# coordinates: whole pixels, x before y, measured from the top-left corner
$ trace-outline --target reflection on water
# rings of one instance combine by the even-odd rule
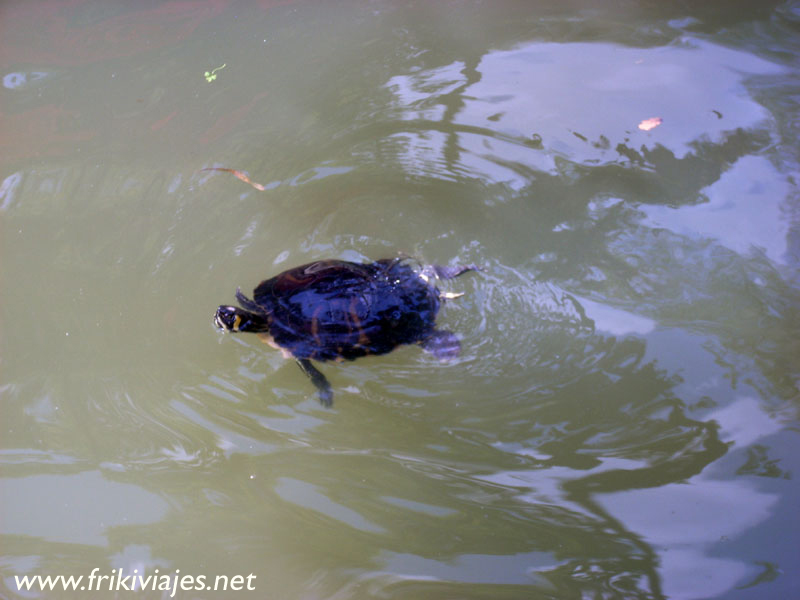
[[[393,77],[387,85],[397,100],[389,113],[411,130],[388,137],[394,148],[403,148],[400,159],[408,172],[439,177],[477,178],[520,191],[541,173],[568,176],[575,163],[595,166],[625,163],[627,152],[664,153],[676,162],[696,153],[698,142],[722,144],[734,131],[761,128],[770,119],[766,109],[743,92],[742,73],[765,75],[785,73],[784,69],[750,54],[695,40],[677,40],[668,54],[661,48],[625,48],[615,44],[526,44],[510,50],[488,52],[475,64],[454,63],[445,67]],[[636,123],[650,115],[660,115],[667,125],[650,132],[637,131]],[[573,93],[549,93],[544,85]],[[724,103],[724,114],[717,110],[715,102]],[[587,92],[592,95],[592,104],[584,102]],[[684,182],[672,181],[673,187]]]
[[[657,229],[665,229],[686,236],[698,236],[716,240],[726,247],[742,255],[762,251],[774,264],[785,264],[787,257],[789,232],[782,213],[783,200],[790,195],[790,183],[776,176],[774,167],[764,157],[746,156],[730,166],[729,170],[711,185],[700,192],[709,200],[701,204],[681,207],[651,206],[644,208],[648,225]]]
[[[659,556],[665,594],[670,597],[714,597],[730,589],[743,580],[755,578],[763,568],[741,560],[715,558],[708,550],[725,541],[736,537],[769,518],[779,498],[777,494],[763,492],[750,482],[739,480],[720,481],[706,474],[700,474],[685,482],[668,484],[653,488],[598,494],[597,498],[601,506],[655,549]],[[755,400],[743,397],[723,409],[711,413],[710,418],[720,424],[719,437],[729,443],[746,447],[756,440],[778,432],[781,427],[762,413]]]
[[[0,6],[0,183],[3,441],[0,449],[3,597],[28,597],[14,588],[14,574],[88,574],[94,567],[258,575],[257,597],[306,598],[576,597],[637,598],[789,597],[798,586],[796,563],[798,332],[797,106],[791,87],[797,76],[797,6],[790,2],[595,7],[585,4],[372,3],[238,3],[203,1],[152,6],[78,1],[58,7],[23,3]],[[298,367],[252,337],[222,336],[211,325],[214,307],[281,270],[319,258],[371,261],[403,253],[429,263],[482,265],[485,271],[441,285],[464,296],[446,302],[438,323],[461,338],[462,356],[445,365],[413,346],[356,361],[320,365],[337,392],[334,409],[324,410]],[[209,165],[246,171],[257,189]],[[646,133],[636,124],[653,116],[664,122]],[[202,73],[225,63],[212,83]]]
[[[86,471],[72,475],[36,475],[23,477],[11,485],[3,485],[3,535],[11,536],[15,535],[39,537],[45,540],[70,544],[106,545],[108,530],[124,525],[131,526],[143,523],[154,523],[163,518],[167,510],[167,504],[157,496],[136,486],[106,480],[99,471]],[[75,511],[75,507],[91,507],[91,511]],[[29,515],[36,515],[35,522],[29,521]],[[95,501],[97,495],[105,500],[101,503]],[[53,503],[52,498],[59,498],[59,503]]]

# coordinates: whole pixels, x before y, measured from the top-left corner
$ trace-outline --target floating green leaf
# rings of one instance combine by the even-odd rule
[[[221,66],[216,68],[211,71],[206,71],[204,74],[205,77],[207,82],[211,82],[215,80],[217,77],[216,72],[222,69],[227,65],[225,63]]]

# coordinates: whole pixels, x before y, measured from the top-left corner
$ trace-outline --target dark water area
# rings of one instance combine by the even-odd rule
[[[799,2],[785,2],[251,2],[189,0],[148,3],[68,1],[0,3],[0,596],[7,598],[85,597],[434,598],[790,598],[799,595],[800,305]],[[215,308],[284,269],[325,258],[367,262],[401,255],[443,265],[477,264],[485,270],[439,283],[451,294],[436,322],[461,340],[461,356],[444,364],[414,345],[354,362],[318,364],[332,384],[336,403],[326,410],[303,372],[254,336],[222,334],[212,324]],[[26,587],[21,577],[81,576],[74,589]],[[135,572],[145,590],[127,591],[113,578]]]

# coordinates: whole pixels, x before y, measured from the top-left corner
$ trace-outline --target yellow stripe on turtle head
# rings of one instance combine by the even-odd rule
[[[239,314],[238,316],[238,313],[235,317],[232,329],[234,331],[239,331],[239,328],[242,320]]]

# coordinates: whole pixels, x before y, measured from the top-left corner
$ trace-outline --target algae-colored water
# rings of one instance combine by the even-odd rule
[[[120,574],[179,577],[176,598],[364,599],[369,598],[790,598],[800,590],[797,506],[800,306],[797,102],[800,6],[797,2],[612,3],[576,2],[77,2],[7,2],[0,5],[0,418],[0,585],[2,597],[170,598],[173,589],[127,592],[113,579]],[[335,407],[323,409],[303,372],[252,336],[221,334],[211,325],[215,308],[281,270],[321,258],[373,260],[403,253],[431,263],[478,263],[486,269],[442,285],[465,296],[447,303],[438,323],[461,338],[462,356],[444,365],[414,346],[348,363],[319,365],[334,386]],[[20,591],[19,576],[83,576],[75,591]],[[206,167],[240,169],[263,191],[227,173]],[[227,592],[212,591],[218,574],[229,578]],[[649,131],[638,126],[653,117],[662,121]]]

